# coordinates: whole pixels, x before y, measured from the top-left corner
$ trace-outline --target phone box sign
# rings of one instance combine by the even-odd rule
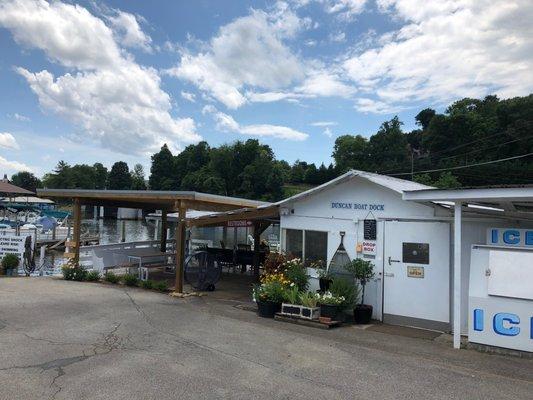
[[[530,302],[524,301],[519,303],[497,304],[486,299],[478,298],[470,298],[469,335],[469,341],[494,346],[507,348],[530,352],[533,352],[533,308]]]
[[[490,228],[487,232],[487,244],[503,246],[518,247],[529,247],[533,248],[533,229],[525,229],[503,228]]]

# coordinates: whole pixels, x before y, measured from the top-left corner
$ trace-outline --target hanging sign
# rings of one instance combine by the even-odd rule
[[[237,220],[233,221],[227,221],[227,226],[230,227],[249,227],[253,225],[252,221],[246,220]]]
[[[376,240],[377,236],[377,221],[374,219],[365,219],[363,224],[364,228],[363,227],[364,239],[367,240]]]

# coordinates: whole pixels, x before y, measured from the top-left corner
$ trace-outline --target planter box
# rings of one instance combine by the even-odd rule
[[[282,303],[281,312],[282,316],[283,315],[295,317],[312,320],[318,319],[320,313],[318,307],[313,308],[305,307],[301,305],[297,305],[285,303]]]

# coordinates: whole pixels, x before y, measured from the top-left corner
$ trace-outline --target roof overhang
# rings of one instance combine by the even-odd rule
[[[224,211],[236,209],[244,207],[255,208],[259,206],[269,204],[264,202],[239,198],[188,191],[161,191],[111,190],[54,189],[38,189],[37,194],[42,197],[61,199],[78,199],[82,204],[89,205],[99,205],[103,206],[148,209],[177,210],[180,206],[189,209],[213,211]]]
[[[188,219],[187,221],[187,225],[192,227],[193,226],[199,227],[204,226],[217,226],[224,225],[230,221],[240,221],[245,220],[249,221],[258,220],[275,220],[279,219],[279,205],[275,204],[272,204],[267,206],[263,206],[256,208],[245,208],[224,212],[211,214]]]
[[[403,192],[403,199],[409,201],[413,201],[421,203],[434,202],[451,202],[455,203],[460,202],[464,204],[469,210],[478,214],[484,214],[497,215],[514,218],[525,218],[529,219],[533,218],[533,187],[507,187],[503,188],[483,188],[461,189],[438,189],[407,191]]]

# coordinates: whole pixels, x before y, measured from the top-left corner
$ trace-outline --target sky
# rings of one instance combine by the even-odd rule
[[[86,1],[0,0],[0,173],[10,175],[20,170],[29,170],[39,176],[52,170],[60,159],[72,164],[101,162],[109,167],[117,160],[142,164],[149,172],[150,156],[166,142],[174,153],[203,139],[213,146],[254,137],[271,146],[277,158],[329,164],[336,137],[344,134],[371,136],[383,122],[398,114],[406,131],[416,128],[414,117],[422,108],[431,107],[441,112],[454,100],[495,94],[502,98],[526,95],[533,91],[533,0],[299,0],[273,1],[206,0],[186,1]]]

